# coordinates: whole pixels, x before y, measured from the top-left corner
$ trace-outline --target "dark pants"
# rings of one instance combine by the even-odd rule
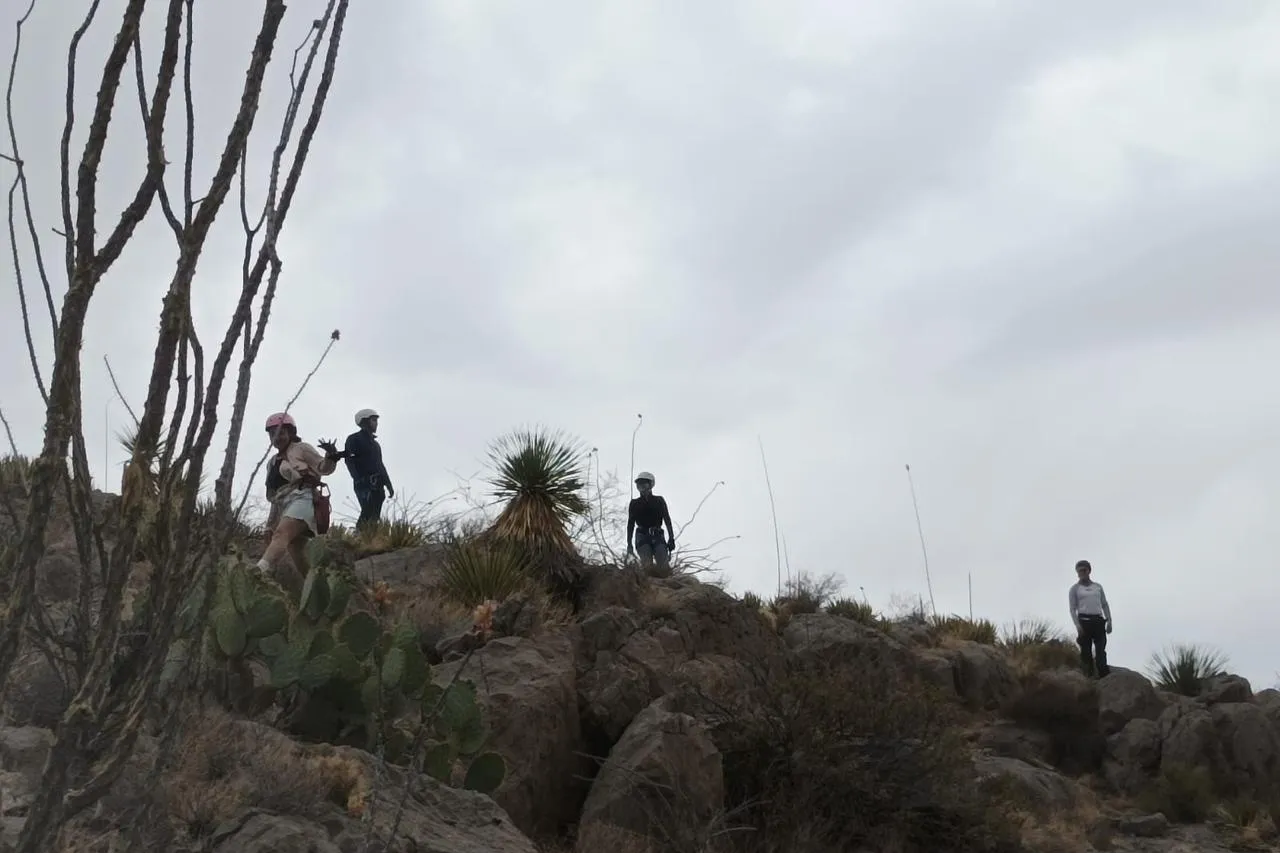
[[[1080,629],[1077,639],[1081,652],[1081,663],[1084,673],[1088,676],[1104,677],[1110,673],[1106,652],[1107,639],[1105,618],[1101,616],[1080,615],[1079,619]]]
[[[356,529],[363,529],[379,523],[382,508],[385,498],[385,488],[377,478],[370,478],[355,484],[355,494],[361,510]]]
[[[642,569],[651,576],[662,578],[670,577],[671,573],[670,556],[666,540],[660,527],[646,529],[638,528],[635,533],[635,547]]]

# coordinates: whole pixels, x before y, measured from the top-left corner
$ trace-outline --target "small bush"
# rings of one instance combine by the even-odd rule
[[[995,645],[997,641],[997,628],[991,621],[984,619],[973,620],[957,615],[950,615],[942,617],[935,617],[930,620],[933,626],[940,636],[958,640],[970,641],[988,645]]]
[[[1151,786],[1138,800],[1141,807],[1150,812],[1161,812],[1172,822],[1189,824],[1203,822],[1211,815],[1217,801],[1214,782],[1210,770],[1201,766],[1174,765],[1164,769]]]
[[[465,607],[473,607],[487,601],[500,602],[529,587],[532,575],[532,563],[526,552],[516,544],[499,540],[486,543],[460,542],[450,546],[442,576],[443,590],[451,600]]]
[[[802,572],[786,582],[783,589],[783,594],[773,599],[769,606],[777,615],[785,611],[790,615],[809,614],[817,613],[830,602],[843,585],[843,580],[833,573],[818,578],[807,572]]]
[[[748,591],[742,595],[741,600],[744,604],[754,609],[759,610],[763,609],[765,605],[764,600],[756,593]]]
[[[861,624],[873,627],[878,626],[879,618],[870,604],[846,597],[842,597],[830,601],[825,608],[825,612],[831,615],[852,620]]]
[[[1154,682],[1163,689],[1190,697],[1198,696],[1202,690],[1205,680],[1223,672],[1228,664],[1227,656],[1206,647],[1187,644],[1177,644],[1171,647],[1153,654],[1149,664],[1149,672]]]
[[[722,752],[730,813],[744,825],[724,836],[741,851],[823,850],[968,851],[1016,850],[1013,830],[973,787],[971,758],[955,724],[955,707],[935,689],[904,673],[891,661],[872,655],[860,659],[793,665],[777,677],[757,674],[758,693],[724,714],[715,735]]]

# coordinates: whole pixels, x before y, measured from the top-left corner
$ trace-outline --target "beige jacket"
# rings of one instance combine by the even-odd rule
[[[271,497],[272,504],[268,526],[274,522],[281,508],[302,494],[308,494],[311,487],[323,477],[333,473],[336,469],[337,460],[330,459],[307,442],[297,441],[288,446],[280,466],[280,472],[286,481]]]

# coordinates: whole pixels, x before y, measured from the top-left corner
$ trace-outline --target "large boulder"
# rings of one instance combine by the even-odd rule
[[[825,614],[800,614],[791,618],[784,629],[783,638],[789,653],[797,662],[829,665],[840,661],[873,660],[898,666],[905,672],[920,671],[920,661],[905,645],[880,631],[852,620]]]
[[[582,621],[578,658],[580,707],[587,744],[594,754],[603,755],[621,736],[639,712],[660,697],[689,689],[703,694],[714,703],[731,703],[776,669],[782,656],[779,641],[756,609],[736,599],[716,587],[681,577],[654,582],[640,599],[635,610],[619,605],[602,606]]]
[[[1219,674],[1205,679],[1198,697],[1202,702],[1208,705],[1214,705],[1222,703],[1243,703],[1252,701],[1254,697],[1251,685],[1247,678],[1238,675],[1228,674]]]
[[[1157,722],[1160,730],[1161,750],[1160,765],[1162,770],[1202,766],[1221,773],[1225,764],[1212,714],[1205,708],[1192,701],[1183,700],[1172,703],[1161,715]]]
[[[1214,704],[1209,710],[1218,738],[1222,756],[1234,786],[1249,791],[1265,791],[1280,783],[1280,734],[1265,711],[1251,701]]]
[[[1002,711],[1007,718],[1022,726],[1044,732],[1049,736],[1052,744],[1050,760],[1053,765],[1068,773],[1094,772],[1101,768],[1106,749],[1105,737],[1099,725],[1099,694],[1097,682],[1074,670],[1048,670],[1029,674],[1023,678],[1019,691],[1004,704]]]
[[[725,792],[721,757],[705,727],[692,716],[670,710],[663,699],[643,709],[611,751],[594,782],[582,812],[576,849],[581,853],[591,853],[626,837],[649,839],[667,850],[700,849],[708,828],[723,808]]]
[[[1048,761],[1052,754],[1053,746],[1051,737],[1045,732],[1023,727],[1008,721],[996,721],[971,731],[970,741],[975,748],[997,756],[1017,759],[1024,762],[1035,764]]]
[[[119,778],[102,800],[96,814],[86,813],[71,827],[73,834],[92,835],[104,849],[143,849],[150,837],[162,849],[188,849],[171,842],[200,834],[200,848],[225,853],[344,853],[376,849],[389,853],[535,853],[535,847],[515,826],[507,814],[488,796],[444,785],[429,776],[381,761],[363,750],[319,744],[300,744],[272,727],[215,713],[190,722],[159,785],[148,784],[160,745],[154,737],[142,736]],[[16,765],[30,769],[52,738],[50,733],[0,729],[5,756],[25,755]],[[6,816],[0,823],[0,849],[21,831],[23,816]],[[139,818],[141,826],[121,826],[126,815]]]
[[[371,583],[384,581],[391,587],[432,588],[440,584],[444,562],[444,551],[442,546],[431,544],[413,548],[402,549],[368,557],[355,562],[354,569],[356,576]]]
[[[1162,746],[1160,725],[1153,720],[1137,717],[1107,739],[1107,753],[1103,769],[1106,780],[1116,789],[1125,793],[1136,794],[1148,786],[1152,778],[1160,769]]]
[[[994,780],[1011,787],[1020,795],[1019,799],[1037,813],[1045,814],[1070,810],[1080,799],[1080,787],[1077,783],[1043,764],[1026,762],[1019,759],[979,753],[973,760],[978,782],[982,786]]]
[[[504,756],[508,768],[505,780],[494,797],[521,830],[531,835],[553,834],[575,818],[585,792],[579,780],[585,770],[582,755],[582,733],[578,710],[574,649],[578,639],[573,630],[527,638],[508,637],[492,640],[474,653],[460,677],[474,681],[491,735],[490,747]],[[438,684],[447,685],[463,662],[459,661],[434,667],[434,678]]]
[[[1150,681],[1140,674],[1131,670],[1113,667],[1111,673],[1098,681],[1099,707],[1099,722],[1105,734],[1112,735],[1120,731],[1131,721],[1137,719],[1156,720],[1164,710],[1167,704]]]
[[[983,710],[996,710],[1020,688],[1018,680],[1004,655],[992,646],[970,641],[964,641],[944,650],[952,665],[954,688],[961,699],[970,707]]]

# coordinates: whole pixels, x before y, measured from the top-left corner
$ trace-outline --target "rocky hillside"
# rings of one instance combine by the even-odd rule
[[[590,569],[575,612],[540,595],[514,594],[485,616],[482,631],[469,611],[450,604],[438,547],[422,547],[356,560],[340,572],[356,586],[351,601],[387,624],[410,624],[430,682],[441,689],[460,677],[474,684],[489,749],[505,758],[506,772],[492,796],[466,789],[456,774],[432,772],[408,742],[391,758],[386,741],[364,750],[346,735],[325,743],[301,733],[272,671],[250,667],[249,702],[234,701],[214,678],[201,702],[174,704],[141,740],[127,770],[107,797],[63,833],[67,851],[178,850],[340,853],[381,850],[445,853],[591,853],[786,851],[1201,851],[1277,849],[1272,811],[1280,781],[1280,694],[1229,675],[1207,681],[1193,698],[1164,692],[1125,668],[1094,682],[1065,666],[1061,650],[1007,647],[962,639],[945,625],[858,619],[825,613],[773,614],[690,577],[651,581],[607,566]],[[4,696],[0,744],[0,849],[17,838],[67,696],[61,671],[33,644]],[[40,593],[50,614],[74,595],[78,572],[72,542],[55,537],[43,568]],[[169,760],[155,761],[173,736]]]

